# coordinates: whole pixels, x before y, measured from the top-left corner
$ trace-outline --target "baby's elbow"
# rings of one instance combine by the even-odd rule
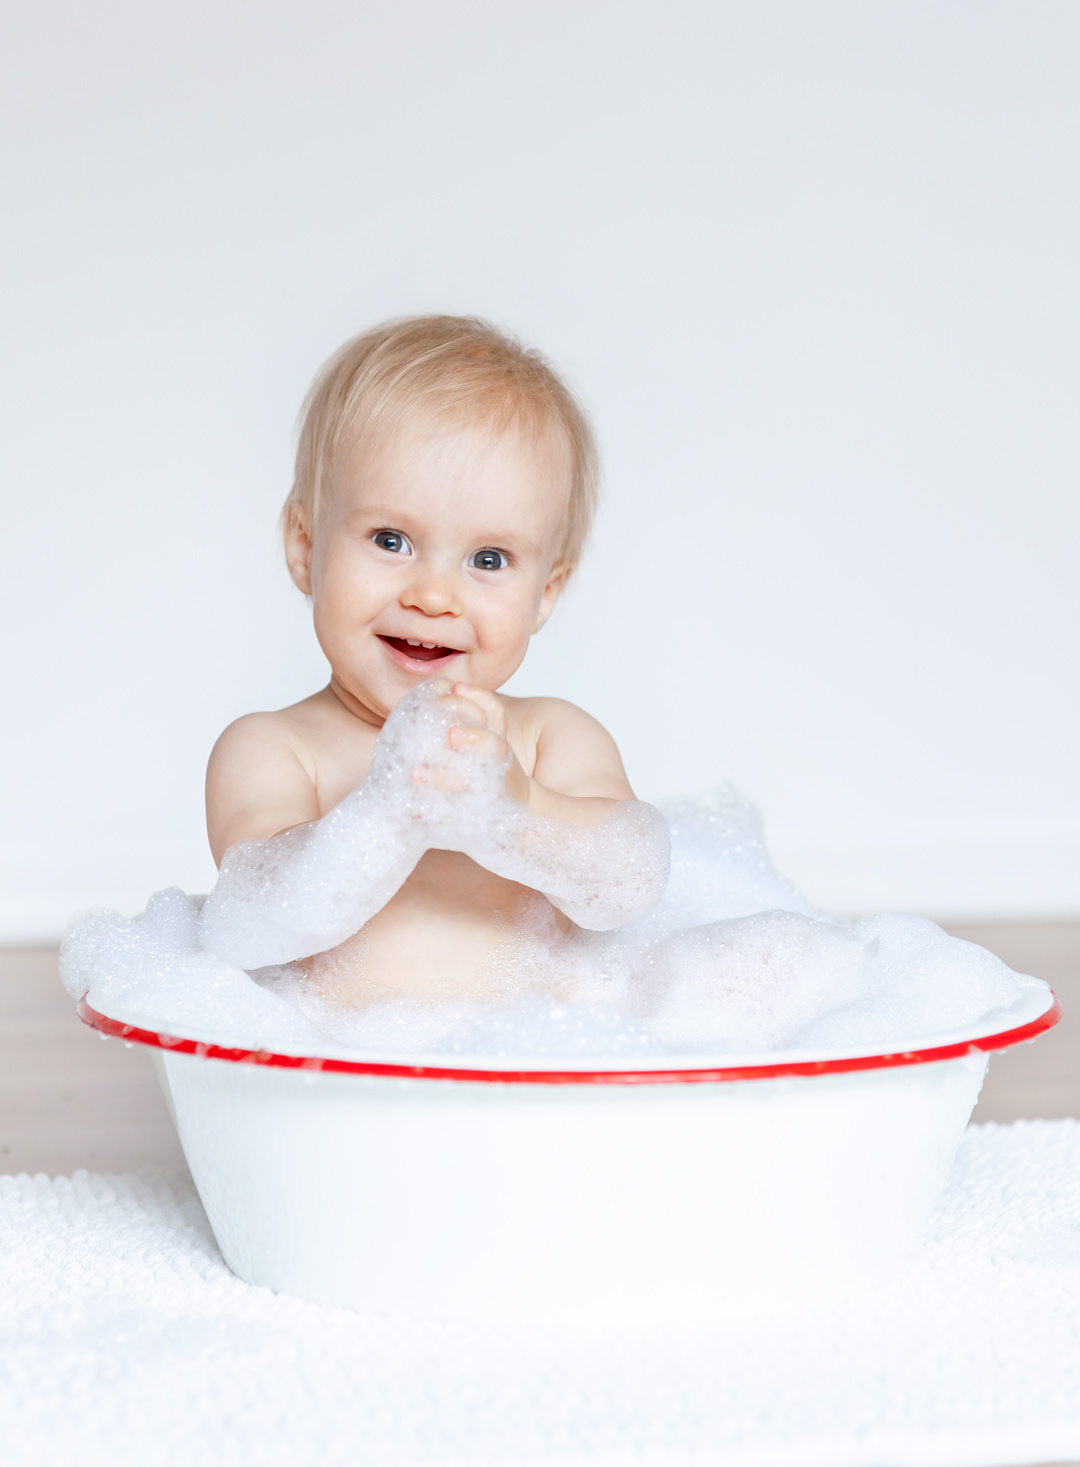
[[[671,854],[670,826],[662,812],[646,802],[636,802],[626,808],[632,827],[633,838],[628,843],[621,862],[617,892],[620,906],[625,913],[615,925],[621,925],[645,915],[660,901],[666,890],[670,874]]]

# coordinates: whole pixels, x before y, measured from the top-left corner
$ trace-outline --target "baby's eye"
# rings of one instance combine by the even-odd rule
[[[410,555],[411,550],[404,536],[397,532],[386,530],[382,530],[375,533],[372,537],[376,545],[383,549],[396,554]]]
[[[485,549],[475,552],[470,558],[467,564],[471,567],[491,571],[502,569],[510,565],[507,557],[500,551],[493,549]]]

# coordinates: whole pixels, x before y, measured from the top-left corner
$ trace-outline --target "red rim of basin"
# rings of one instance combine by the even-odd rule
[[[686,1068],[637,1070],[504,1070],[382,1063],[336,1058],[279,1054],[268,1051],[226,1047],[144,1029],[97,1013],[83,998],[77,1011],[83,1022],[107,1036],[196,1057],[310,1072],[343,1073],[392,1078],[559,1085],[574,1084],[630,1085],[720,1082],[829,1074],[886,1068],[959,1058],[974,1052],[989,1052],[1031,1040],[1053,1027],[1061,1019],[1061,1004],[1054,995],[1050,1007],[1037,1018],[1021,1026],[953,1044],[891,1053],[703,1069]]]

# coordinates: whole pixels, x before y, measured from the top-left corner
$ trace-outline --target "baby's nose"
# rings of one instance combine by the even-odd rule
[[[425,615],[433,616],[450,614],[459,615],[463,609],[455,578],[452,573],[434,568],[430,568],[414,576],[407,587],[402,591],[400,601],[405,608],[421,610]]]

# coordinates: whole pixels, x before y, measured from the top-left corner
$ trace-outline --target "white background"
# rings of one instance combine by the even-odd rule
[[[1077,313],[1080,8],[1073,1],[763,0],[442,0],[189,0],[183,5],[38,2],[9,10],[0,90],[6,98],[4,480],[3,939],[46,938],[89,902],[137,909],[155,886],[205,888],[213,876],[202,827],[201,774],[215,734],[242,711],[285,704],[319,686],[326,672],[278,550],[275,518],[289,483],[294,413],[316,367],[344,337],[390,314],[431,310],[483,313],[546,350],[594,415],[607,465],[607,505],[578,583],[511,687],[579,700],[614,730],[640,794],[660,797],[732,778],[761,803],[779,860],[817,900],[846,911],[898,906],[953,916],[1080,912]]]

